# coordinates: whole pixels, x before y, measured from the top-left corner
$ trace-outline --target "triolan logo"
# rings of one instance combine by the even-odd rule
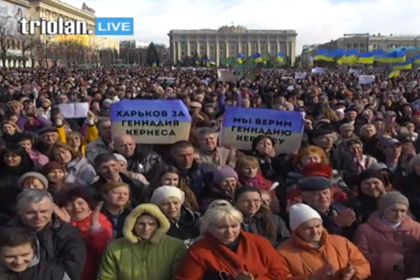
[[[105,18],[101,17],[95,19],[95,35],[134,35],[134,22],[133,18]]]

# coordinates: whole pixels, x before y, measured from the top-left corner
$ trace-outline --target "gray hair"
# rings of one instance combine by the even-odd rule
[[[200,232],[201,236],[202,236],[206,235],[209,231],[211,227],[212,227],[222,219],[225,218],[239,223],[240,225],[243,221],[243,216],[241,212],[235,208],[231,206],[217,206],[213,208],[212,208],[207,211],[206,212],[202,219],[202,222],[200,228]]]
[[[35,203],[39,203],[41,201],[45,198],[47,198],[53,203],[54,201],[52,196],[48,191],[37,189],[25,189],[18,195],[16,205],[17,205],[17,209],[21,209],[22,206]]]
[[[209,204],[209,205],[207,209],[207,211],[208,211],[213,208],[223,206],[232,206],[231,203],[226,200],[221,199],[217,199],[213,201]]]
[[[205,136],[211,134],[216,134],[216,133],[212,128],[206,127],[204,127],[200,129],[198,134],[200,137]]]

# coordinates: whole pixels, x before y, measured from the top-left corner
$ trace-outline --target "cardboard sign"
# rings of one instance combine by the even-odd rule
[[[375,80],[375,76],[373,75],[360,75],[359,78],[359,84],[364,85],[373,83]]]
[[[299,80],[304,79],[305,79],[307,74],[305,73],[307,72],[303,72],[299,73],[300,72],[296,73],[295,74],[295,79]]]
[[[314,68],[310,71],[312,72],[310,73],[319,74],[325,73],[325,69],[324,68],[316,67],[318,68]]]
[[[69,103],[67,104],[59,104],[59,109],[64,118],[70,118],[68,119],[75,118],[86,118],[88,114],[89,108],[89,103]]]
[[[251,150],[253,140],[260,135],[268,135],[275,139],[276,143],[276,151],[282,153],[291,154],[295,154],[299,151],[304,127],[303,115],[299,112],[295,111],[283,111],[267,109],[242,108],[234,107],[227,107],[225,116],[223,122],[221,133],[221,144],[231,146],[243,150]]]
[[[112,104],[110,109],[111,113],[111,133],[114,138],[117,135],[125,134],[132,135],[137,143],[148,144],[172,144],[181,140],[188,140],[191,126],[191,117],[185,104],[179,100],[125,100]]]
[[[218,79],[219,81],[226,82],[235,82],[239,80],[240,78],[240,72],[239,70],[229,69],[218,69],[217,71]]]

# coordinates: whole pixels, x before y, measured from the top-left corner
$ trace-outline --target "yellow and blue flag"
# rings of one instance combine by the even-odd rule
[[[246,58],[242,53],[238,53],[237,58],[237,63],[239,64],[243,64],[243,63]]]
[[[404,62],[400,63],[398,63],[393,65],[393,71],[402,70],[411,70],[413,67],[413,63],[412,65],[413,60],[411,59]]]
[[[256,53],[252,55],[252,59],[253,58],[255,63],[259,63],[263,62],[263,60],[260,53]]]
[[[389,79],[391,79],[399,76],[400,74],[400,70],[394,70],[396,71],[392,71],[388,76]]]
[[[393,50],[395,51],[391,51],[383,55],[377,57],[375,60],[376,61],[383,63],[402,63],[406,61],[406,51],[404,50]]]
[[[282,52],[278,52],[276,56],[276,60],[280,63],[283,63],[285,58],[284,54]]]
[[[413,63],[416,64],[420,64],[420,55],[413,58]]]
[[[339,65],[343,64],[346,64],[351,65],[357,63],[358,59],[357,57],[358,55],[358,50],[356,49],[353,49],[346,51],[344,55],[336,60]]]

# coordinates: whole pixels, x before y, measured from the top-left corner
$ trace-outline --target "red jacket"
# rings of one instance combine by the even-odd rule
[[[261,236],[241,231],[239,243],[236,252],[221,243],[210,234],[208,234],[202,239],[193,244],[185,256],[174,279],[179,280],[202,280],[205,275],[209,273],[220,272],[225,273],[231,277],[225,279],[236,279],[236,274],[240,271],[244,271],[254,276],[254,279],[263,280],[273,279],[278,280],[285,279],[286,274],[284,261],[271,245],[270,242]]]
[[[95,231],[91,229],[92,223],[92,214],[82,220],[76,221],[71,222],[72,225],[78,227],[81,232],[86,248],[86,262],[83,271],[82,275],[81,280],[91,280],[97,278],[97,273],[102,254],[104,251],[107,245],[112,239],[113,232],[111,223],[109,221],[104,215],[100,213],[99,216],[99,221],[102,227],[101,229]]]
[[[372,280],[383,280],[387,279],[398,280],[403,280],[407,278],[404,274],[396,268],[396,265],[404,260],[404,258],[410,258],[410,254],[420,251],[420,224],[409,217],[402,221],[399,227],[395,229],[385,224],[378,211],[371,215],[367,223],[360,225],[355,235],[354,242],[367,257],[372,267]]]

